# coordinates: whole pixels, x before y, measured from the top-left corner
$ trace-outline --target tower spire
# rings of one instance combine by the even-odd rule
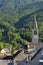
[[[34,16],[34,29],[38,29],[36,18],[36,16]]]
[[[34,16],[33,28],[32,31],[32,42],[34,43],[38,43],[38,27],[36,19],[36,16]]]

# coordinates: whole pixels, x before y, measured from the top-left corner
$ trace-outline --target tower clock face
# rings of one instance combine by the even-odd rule
[[[34,34],[37,35],[37,30],[34,30]]]

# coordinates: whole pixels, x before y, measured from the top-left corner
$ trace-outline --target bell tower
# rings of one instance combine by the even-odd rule
[[[34,16],[33,26],[32,33],[32,42],[34,43],[38,43],[38,27],[36,19],[36,16]]]

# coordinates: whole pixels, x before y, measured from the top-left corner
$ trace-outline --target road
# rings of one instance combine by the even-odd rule
[[[0,65],[14,65],[14,63],[9,60],[0,60]]]
[[[38,65],[39,63],[40,58],[42,54],[43,48],[36,56],[32,61],[30,64],[31,65]]]

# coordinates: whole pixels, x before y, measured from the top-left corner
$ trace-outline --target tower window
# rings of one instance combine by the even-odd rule
[[[34,34],[37,35],[37,31],[35,30],[34,29]]]

